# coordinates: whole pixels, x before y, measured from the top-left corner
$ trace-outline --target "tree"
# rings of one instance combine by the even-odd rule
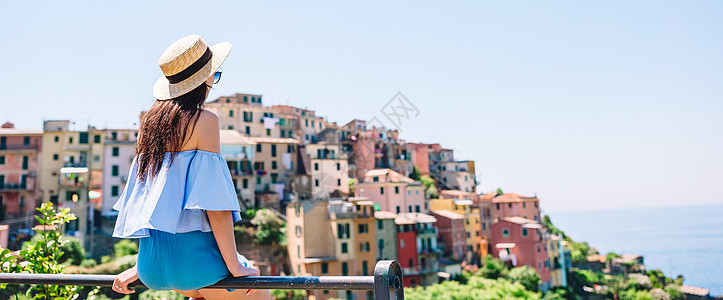
[[[502,189],[500,188],[499,187],[496,191],[496,196],[503,195],[504,193]]]
[[[488,254],[483,257],[482,262],[482,267],[478,270],[476,274],[483,277],[493,279],[504,277],[508,271],[507,266],[503,262],[489,254]]]
[[[626,284],[625,279],[621,276],[615,276],[605,275],[604,280],[603,280],[609,291],[613,296],[613,300],[620,300],[620,292],[626,288]]]
[[[275,214],[267,209],[259,209],[251,222],[253,224],[258,226],[255,234],[256,242],[257,244],[266,245],[271,245],[274,243],[281,244],[285,244],[286,239],[285,232],[286,234],[285,223]]]
[[[417,167],[413,167],[413,169],[409,177],[410,178],[416,181],[419,181],[421,175]]]
[[[541,281],[539,276],[536,271],[536,270],[529,266],[524,265],[522,266],[513,268],[509,273],[508,278],[513,281],[521,284],[528,290],[533,292],[537,292],[539,285]]]

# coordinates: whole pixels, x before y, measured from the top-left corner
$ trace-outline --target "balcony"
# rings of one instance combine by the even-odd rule
[[[82,167],[65,167],[60,169],[60,173],[58,177],[58,182],[61,187],[86,187],[89,182],[89,177],[88,168]]]
[[[231,170],[230,172],[232,176],[251,176],[255,173],[251,170]]]
[[[425,234],[432,234],[436,235],[438,232],[436,227],[429,227],[431,228],[427,228],[417,229],[417,233],[418,235]]]
[[[9,183],[7,182],[3,184],[5,185],[0,185],[0,191],[6,192],[13,191],[29,191],[33,189],[33,184],[31,183]]]
[[[5,145],[0,145],[0,152],[35,152],[39,151],[39,144],[3,144]]]
[[[87,162],[85,161],[80,161],[78,162],[65,162],[63,165],[63,167],[70,168],[83,168],[87,167]]]

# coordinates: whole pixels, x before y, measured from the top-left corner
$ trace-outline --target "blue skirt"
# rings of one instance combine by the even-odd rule
[[[212,232],[193,231],[175,234],[150,228],[150,236],[139,239],[139,251],[137,263],[137,270],[140,281],[149,288],[155,290],[197,290],[213,284],[232,275],[226,265]],[[237,253],[238,258],[242,265],[248,267],[253,267],[245,257]],[[231,292],[236,289],[226,289]]]

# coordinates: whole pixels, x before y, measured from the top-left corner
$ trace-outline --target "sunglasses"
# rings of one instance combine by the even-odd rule
[[[215,84],[219,82],[221,78],[222,70],[220,67],[219,68],[214,74],[214,79],[213,83]]]

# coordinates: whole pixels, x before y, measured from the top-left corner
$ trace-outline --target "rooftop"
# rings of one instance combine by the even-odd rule
[[[500,202],[504,203],[511,202],[521,202],[525,201],[538,200],[537,197],[527,197],[516,194],[504,194],[491,198],[492,202],[498,203]]]
[[[262,137],[249,137],[250,140],[255,142],[256,143],[266,143],[287,144],[298,144],[299,142],[300,141],[292,138],[284,138]]]
[[[257,143],[247,136],[235,130],[220,130],[220,145],[248,145],[255,144]]]
[[[395,223],[399,225],[409,224],[426,223],[432,223],[437,221],[437,219],[430,215],[422,213],[399,213],[395,219]]]
[[[398,182],[415,183],[416,181],[397,172],[390,169],[375,169],[367,172],[365,175],[367,177],[386,176],[387,178],[383,182]]]
[[[464,219],[464,216],[460,214],[447,210],[432,210],[432,212],[443,217],[450,219]]]
[[[377,219],[394,219],[398,216],[396,214],[388,211],[375,211],[374,213],[374,217]]]

